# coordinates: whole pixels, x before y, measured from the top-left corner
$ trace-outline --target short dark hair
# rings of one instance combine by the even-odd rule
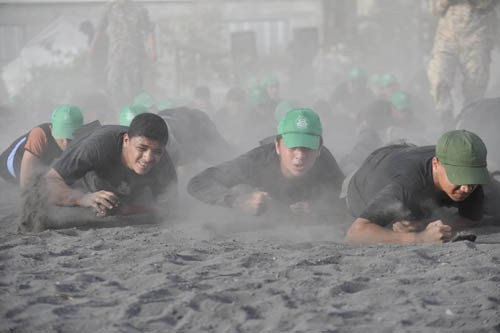
[[[166,145],[168,140],[169,133],[168,132],[168,128],[163,118],[158,115],[151,113],[144,113],[136,116],[132,121],[129,127],[128,131],[128,135],[130,138],[140,136],[159,141],[162,145]]]

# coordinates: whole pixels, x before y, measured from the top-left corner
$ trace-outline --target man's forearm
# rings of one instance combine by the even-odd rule
[[[346,238],[349,243],[413,243],[417,242],[417,233],[396,232],[377,225],[366,219],[358,218],[355,221],[348,231]]]
[[[50,169],[46,176],[46,180],[48,193],[48,202],[52,204],[64,206],[80,206],[80,199],[84,196],[83,192],[73,189],[66,184],[58,173],[54,169]]]

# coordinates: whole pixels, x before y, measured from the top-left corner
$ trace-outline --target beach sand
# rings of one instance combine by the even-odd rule
[[[0,201],[0,332],[194,332],[198,331],[233,332],[500,332],[500,227],[473,229],[478,235],[476,242],[463,241],[454,243],[413,245],[388,244],[374,245],[346,245],[343,240],[348,222],[318,225],[303,223],[276,223],[265,218],[239,217],[222,208],[208,208],[201,214],[159,225],[81,230],[75,229],[50,230],[35,234],[21,234],[17,232],[18,199],[11,192],[2,190]]]

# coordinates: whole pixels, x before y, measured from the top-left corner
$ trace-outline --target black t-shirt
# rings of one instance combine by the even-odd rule
[[[153,197],[156,198],[172,188],[176,188],[177,180],[175,169],[166,151],[160,160],[147,175],[139,175],[125,166],[121,159],[122,152],[123,136],[127,131],[128,127],[113,125],[107,125],[98,128],[91,134],[82,138],[71,144],[68,148],[52,166],[69,186],[91,173],[93,179],[99,179],[97,188],[90,187],[89,191],[106,190],[113,192],[126,201],[133,200],[136,194],[141,193],[148,187]]]
[[[268,192],[272,200],[288,205],[305,200],[311,204],[328,202],[331,208],[338,200],[344,176],[332,154],[325,147],[321,147],[321,153],[310,171],[303,177],[291,179],[283,177],[281,170],[279,157],[276,153],[274,142],[258,147],[240,156],[235,159],[207,169],[191,179],[188,185],[188,193],[200,200],[207,203],[230,207],[238,195],[255,191]]]
[[[347,200],[349,208],[354,216],[364,218],[382,226],[401,220],[417,220],[430,217],[434,209],[444,206],[451,206],[458,207],[461,216],[474,220],[482,219],[484,194],[480,185],[468,198],[461,202],[455,202],[443,192],[436,189],[434,183],[432,173],[432,159],[435,155],[435,146],[420,147],[405,145],[394,145],[381,148],[373,152],[365,161],[361,167],[354,175],[349,184]]]
[[[210,163],[214,163],[216,159],[222,156],[226,156],[231,153],[232,149],[231,145],[222,137],[214,123],[205,112],[196,109],[192,109],[185,107],[178,107],[159,111],[158,113],[165,121],[168,125],[171,132],[176,141],[178,147],[179,156],[176,160],[176,165],[182,165],[192,163],[198,159],[202,159]]]

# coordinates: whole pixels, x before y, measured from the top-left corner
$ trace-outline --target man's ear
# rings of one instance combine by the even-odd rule
[[[123,138],[123,143],[124,145],[128,145],[128,144],[130,140],[130,139],[128,135],[128,133],[124,133]]]
[[[432,168],[434,171],[437,170],[438,167],[440,163],[436,156],[435,155],[432,159]]]
[[[279,142],[279,140],[277,139],[274,140],[275,148],[277,155],[280,155]]]

